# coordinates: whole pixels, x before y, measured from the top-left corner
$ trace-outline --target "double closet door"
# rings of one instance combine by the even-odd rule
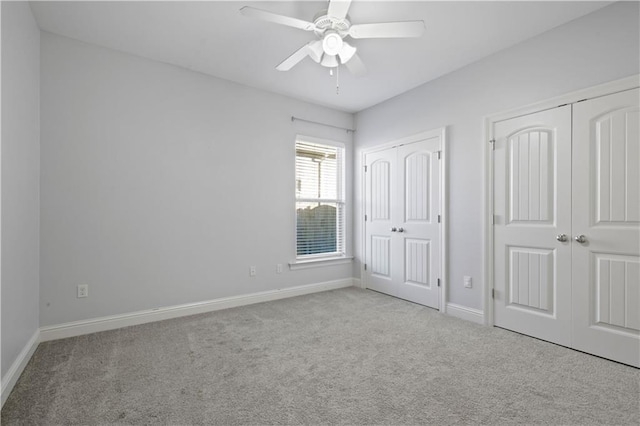
[[[640,366],[640,134],[639,89],[634,89],[495,123],[494,128],[494,321],[495,325],[634,366]]]
[[[440,165],[441,135],[426,138],[426,139],[367,154],[365,158],[365,215],[365,252],[366,264],[365,277],[368,288],[430,307],[439,308],[440,291],[439,284],[441,251],[440,202],[441,198]]]

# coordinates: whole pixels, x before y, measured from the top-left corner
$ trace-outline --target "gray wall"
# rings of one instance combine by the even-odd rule
[[[41,45],[41,168],[41,274],[40,313],[42,326],[90,318],[352,277],[351,264],[294,271],[288,271],[287,262],[295,258],[294,145],[296,133],[346,142],[348,163],[352,162],[351,135],[343,131],[289,120],[292,115],[346,127],[354,125],[352,115],[278,96],[186,70],[42,32]],[[76,285],[89,284],[89,298],[76,299]],[[257,265],[257,277],[249,278],[249,265]],[[276,263],[285,264],[285,272],[276,275]],[[349,174],[347,188],[353,186]]]
[[[395,139],[427,130],[447,126],[448,135],[449,223],[449,302],[477,309],[482,309],[483,267],[483,231],[484,173],[483,154],[484,136],[483,121],[485,116],[511,108],[522,106],[583,88],[639,73],[639,11],[637,2],[620,2],[564,25],[362,112],[356,114],[357,132],[354,140],[355,150],[356,170],[360,170],[361,150]],[[356,255],[361,257],[362,203],[361,172],[355,174],[356,180],[354,202],[356,208],[354,235]],[[473,289],[463,288],[463,275],[472,275],[475,284]],[[360,275],[357,264],[355,274]]]
[[[40,34],[28,4],[24,2],[2,2],[1,38],[2,42],[2,69],[1,196],[1,370],[3,378],[28,341],[37,331],[39,324],[38,296],[39,292],[39,119],[39,54]]]

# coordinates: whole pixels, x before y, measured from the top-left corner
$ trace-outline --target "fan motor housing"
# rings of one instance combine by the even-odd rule
[[[314,18],[315,32],[318,37],[322,37],[327,30],[333,30],[337,32],[342,38],[345,36],[351,25],[348,16],[342,19],[340,19],[327,15],[327,10],[324,10],[317,13]]]

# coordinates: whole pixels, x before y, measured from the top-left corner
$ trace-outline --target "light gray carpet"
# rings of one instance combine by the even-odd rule
[[[640,424],[640,370],[496,328],[485,327],[442,315],[430,309],[369,291],[350,288],[89,335],[41,344],[2,410],[2,425],[25,424],[376,424]]]

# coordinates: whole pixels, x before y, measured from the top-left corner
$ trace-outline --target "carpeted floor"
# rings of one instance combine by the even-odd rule
[[[496,328],[485,327],[440,314],[430,309],[369,291],[350,288],[121,329],[41,344],[2,410],[2,425],[27,424],[223,424],[569,424],[638,425],[640,421],[640,370]]]

